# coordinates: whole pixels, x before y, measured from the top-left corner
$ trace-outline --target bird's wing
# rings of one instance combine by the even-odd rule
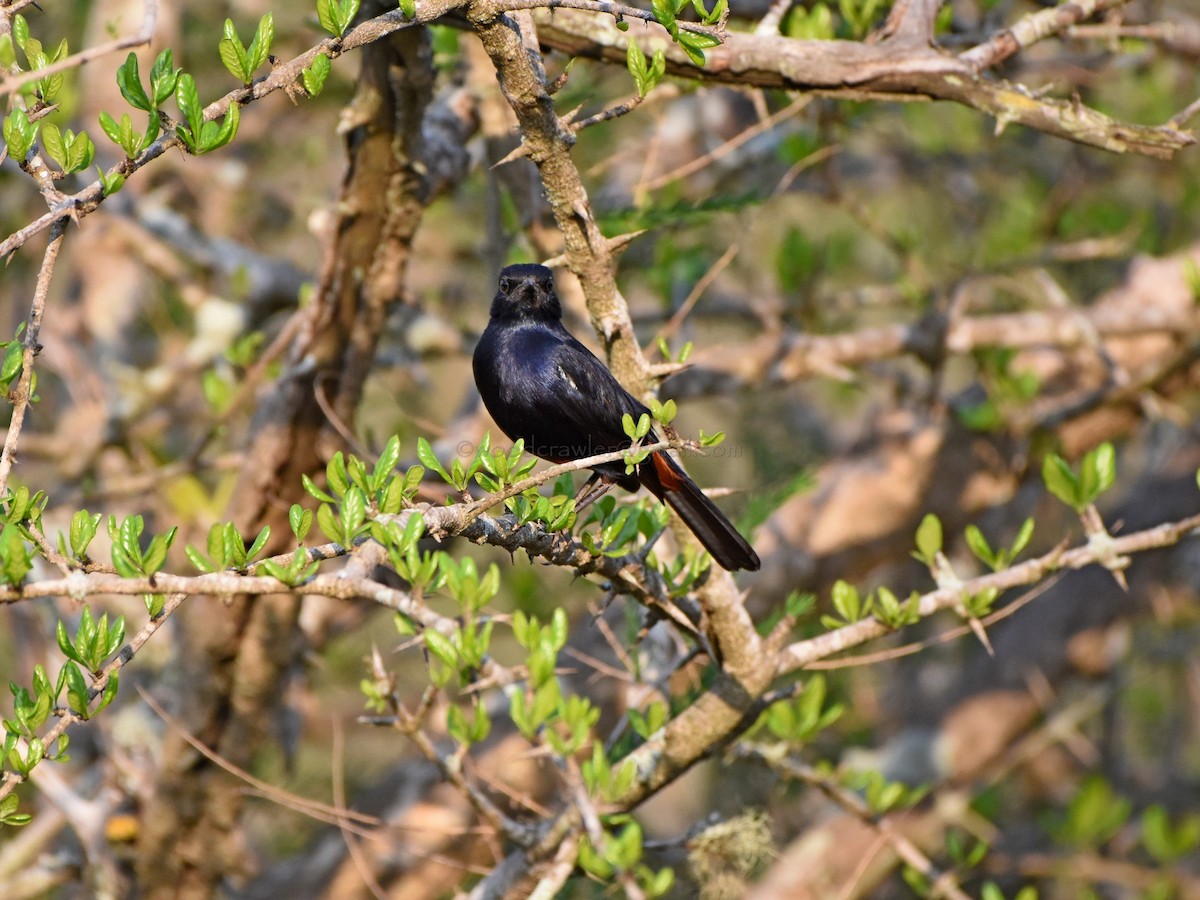
[[[603,363],[583,345],[572,337],[559,345],[554,357],[554,370],[550,375],[557,380],[557,394],[570,402],[562,405],[562,411],[579,431],[590,436],[595,446],[617,448],[626,446],[631,442],[624,431],[622,418],[627,412],[636,420],[649,409],[624,389]]]

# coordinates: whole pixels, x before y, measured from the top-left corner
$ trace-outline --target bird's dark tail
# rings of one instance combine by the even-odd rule
[[[760,560],[751,546],[722,512],[669,456],[657,451],[639,467],[639,478],[646,487],[666,502],[680,517],[718,564],[728,571],[743,569],[754,570],[760,569]]]

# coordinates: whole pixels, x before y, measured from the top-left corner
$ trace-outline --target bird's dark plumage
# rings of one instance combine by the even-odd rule
[[[527,451],[550,462],[561,463],[622,449],[632,444],[621,423],[626,412],[636,420],[650,411],[619,384],[604,364],[564,328],[551,270],[539,265],[510,265],[500,272],[498,291],[492,303],[490,321],[472,357],[475,379],[485,405],[500,429],[512,440],[523,440]],[[728,570],[760,568],[759,557],[733,525],[668,454],[655,452],[639,465],[635,474],[626,474],[624,462],[604,463],[594,469],[601,477],[632,491],[642,485],[671,506],[720,565]],[[645,440],[650,444],[659,440],[652,430]]]

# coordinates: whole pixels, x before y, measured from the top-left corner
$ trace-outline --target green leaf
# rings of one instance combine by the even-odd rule
[[[1032,517],[1028,517],[1024,522],[1010,550],[1009,557],[1010,561],[1021,553],[1027,546],[1034,532],[1034,521]]]
[[[938,553],[943,549],[943,538],[941,522],[936,515],[931,513],[925,515],[916,533],[916,540],[917,552],[914,556],[929,566],[933,566]]]
[[[336,498],[327,492],[319,488],[307,474],[302,474],[301,478],[303,487],[310,496],[322,503],[332,503],[336,502]]]
[[[416,9],[415,0],[399,0],[399,9],[407,19],[414,19],[416,15]]]
[[[328,540],[341,543],[344,539],[339,523],[334,514],[332,506],[322,503],[317,512],[317,524]]]
[[[394,434],[388,441],[375,464],[373,472],[377,484],[381,484],[383,479],[393,475],[401,457],[401,447],[399,437]]]
[[[151,91],[155,108],[159,106],[169,98],[175,91],[180,73],[173,65],[173,51],[168,48],[160,52],[151,68],[150,79]],[[156,135],[158,127],[156,114],[151,111],[151,120]]]
[[[70,639],[67,633],[65,625],[60,618],[56,623],[56,638],[58,646],[61,652],[69,659],[77,661],[81,661],[78,653]]]
[[[250,72],[255,71],[268,60],[275,33],[273,14],[269,12],[261,17],[250,45],[247,52]]]
[[[81,171],[91,165],[95,152],[94,144],[87,132],[80,132],[77,136],[68,131],[68,135],[72,138],[68,143],[67,158],[67,163],[64,169],[65,174]]]
[[[4,120],[3,129],[3,136],[8,149],[9,156],[18,163],[23,163],[33,145],[37,135],[38,127],[36,123],[31,123],[25,111],[20,108],[14,108]]]
[[[200,102],[194,78],[189,73],[184,73],[179,76],[175,92],[176,102],[193,139],[198,143],[204,122],[203,115],[203,108]]]
[[[270,537],[271,530],[269,525],[264,525],[249,549],[246,552],[247,559],[252,560],[262,551]]]
[[[985,537],[977,526],[971,524],[966,527],[965,536],[966,542],[969,548],[978,558],[987,565],[994,568],[996,557]]]
[[[143,111],[152,112],[156,107],[144,90],[141,81],[136,53],[130,52],[122,65],[117,72],[117,82],[122,95],[132,106]]]
[[[185,545],[184,551],[186,556],[201,573],[210,573],[217,570],[214,564],[191,545]]]
[[[1086,454],[1081,465],[1080,486],[1081,500],[1086,504],[1092,503],[1103,493],[1110,489],[1115,481],[1116,470],[1115,463],[1115,452],[1111,442],[1104,442]]]
[[[23,346],[19,340],[14,340],[8,343],[0,370],[0,381],[7,385],[17,378],[23,365]]]
[[[447,666],[455,668],[458,655],[451,640],[434,629],[430,628],[425,631],[423,636],[425,644],[430,653]]]
[[[1047,454],[1043,462],[1042,474],[1047,488],[1056,498],[1080,512],[1086,504],[1082,499],[1079,481],[1067,463],[1060,457],[1054,454]]]
[[[219,56],[226,69],[236,78],[244,83],[249,81],[252,70],[246,50],[243,46],[231,19],[226,18],[224,26],[224,32],[218,46]]]
[[[89,718],[98,713],[110,704],[117,694],[119,681],[119,672],[113,671],[109,676],[104,689],[100,696],[100,701],[94,709],[90,711]]]
[[[107,173],[97,166],[98,178],[101,184],[103,195],[107,197],[118,192],[125,182],[125,176],[119,172],[115,172],[111,174]]]
[[[204,153],[212,151],[228,144],[236,135],[240,121],[240,105],[235,101],[231,101],[224,118],[219,128],[216,127],[214,122],[206,122],[200,148],[200,152]]]
[[[47,122],[41,129],[44,148],[52,160],[59,165],[60,169],[65,171],[67,167],[67,151],[59,128],[52,123]]]
[[[321,93],[331,70],[331,63],[327,55],[323,53],[318,53],[309,66],[302,70],[301,76],[303,85],[306,92],[310,97],[315,97]]]
[[[123,114],[122,121],[119,125],[112,116],[105,111],[100,111],[99,120],[102,130],[111,141],[126,151],[126,156],[130,155],[129,148],[126,144],[127,137],[132,134],[132,122],[127,113]]]
[[[418,438],[417,452],[418,458],[425,466],[438,474],[443,480],[452,485],[454,484],[454,480],[442,465],[434,453],[428,441],[423,437]]]
[[[30,37],[28,23],[23,15],[17,14],[12,21],[12,38],[17,47],[25,50]]]
[[[289,511],[289,523],[293,533],[298,541],[303,541],[311,527],[313,516],[312,511],[305,509],[298,504],[293,504]]]

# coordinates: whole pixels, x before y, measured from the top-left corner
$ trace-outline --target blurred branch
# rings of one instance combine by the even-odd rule
[[[781,757],[770,748],[749,744],[736,746],[733,753],[740,758],[759,760],[787,777],[815,787],[840,807],[876,832],[890,844],[900,860],[923,875],[930,883],[928,896],[935,898],[942,897],[952,900],[970,900],[958,884],[953,871],[941,871],[894,823],[893,819],[902,819],[904,814],[878,815],[873,812],[859,794],[844,787],[831,777],[790,756]]]
[[[1056,6],[1028,13],[1011,26],[998,32],[986,41],[959,55],[959,59],[979,71],[991,68],[1036,43],[1062,31],[1100,12],[1126,5],[1130,0],[1076,0]]]
[[[1037,558],[1013,565],[1000,571],[964,581],[952,588],[940,589],[921,595],[918,606],[921,617],[925,618],[942,609],[952,609],[961,604],[963,596],[974,596],[991,589],[999,591],[1034,583],[1057,571],[1072,570],[1150,550],[1174,545],[1200,526],[1200,513],[1175,522],[1166,523],[1138,532],[1111,539],[1102,546],[1089,543],[1069,549],[1059,547]],[[782,653],[780,675],[802,669],[811,661],[824,658],[889,633],[891,629],[872,617],[813,638],[791,644]]]
[[[45,67],[20,73],[10,73],[0,80],[0,96],[16,91],[28,83],[79,67],[108,54],[133,47],[149,44],[152,39],[158,11],[156,0],[143,0],[143,15],[141,24],[135,33],[81,50]],[[1,11],[5,18],[16,11],[6,5]]]
[[[1166,159],[1195,142],[1194,136],[1169,125],[1150,126],[1117,121],[1077,101],[1038,97],[1019,84],[982,77],[976,65],[927,46],[890,40],[874,44],[838,40],[820,41],[738,32],[729,33],[721,45],[707,50],[705,66],[697,67],[657,24],[644,26],[640,33],[619,31],[613,23],[570,9],[537,15],[539,35],[544,44],[569,54],[602,59],[623,65],[629,41],[651,42],[666,49],[667,73],[700,81],[813,92],[840,99],[951,100],[996,117],[998,130],[1015,123],[1066,139],[1120,153],[1135,153]]]
[[[36,283],[34,295],[21,339],[22,347],[22,367],[15,391],[10,393],[13,408],[0,457],[0,498],[5,494],[26,412],[30,403],[33,375],[33,361],[40,348],[38,342],[49,288],[65,234],[66,218],[58,218],[53,224]]]

